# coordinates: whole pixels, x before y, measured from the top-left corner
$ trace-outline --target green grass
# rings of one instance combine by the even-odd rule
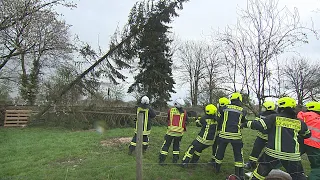
[[[135,157],[127,155],[128,149],[128,144],[119,144],[107,147],[102,145],[99,141],[117,137],[129,137],[133,136],[133,129],[131,128],[108,130],[102,135],[94,131],[72,131],[60,129],[34,128],[0,128],[0,179],[50,179],[54,180],[65,179],[115,179],[120,180],[135,179]],[[204,165],[211,159],[211,148],[206,149],[202,154],[198,166],[192,167],[185,169],[175,165],[158,166],[158,154],[163,141],[163,137],[166,131],[166,127],[153,127],[150,137],[150,146],[143,159],[143,173],[144,179],[156,180],[213,179],[223,179],[229,174],[234,173],[232,146],[228,145],[221,173],[215,174],[210,166]],[[200,129],[193,126],[189,126],[187,131],[182,139],[180,159],[182,159],[183,154]],[[246,162],[252,147],[256,132],[247,129],[243,131],[244,135],[244,157]],[[305,157],[303,161],[307,174],[310,168]],[[171,162],[173,155],[169,153],[166,162]]]

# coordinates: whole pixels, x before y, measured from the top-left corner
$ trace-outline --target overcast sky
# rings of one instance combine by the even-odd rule
[[[71,29],[71,33],[79,36],[80,40],[87,42],[94,47],[101,46],[103,51],[107,51],[110,38],[118,26],[122,29],[123,25],[127,22],[129,11],[137,0],[74,0],[78,7],[72,10],[61,7],[57,9],[59,13],[63,14],[63,18],[68,24],[72,25]],[[236,23],[238,16],[237,11],[246,7],[247,0],[190,0],[190,2],[186,3],[183,10],[179,12],[180,16],[176,18],[172,24],[172,31],[182,40],[199,40],[208,39],[213,30],[224,29],[227,25],[231,25]],[[315,12],[320,6],[320,0],[280,0],[279,7],[287,6],[291,10],[298,7],[301,21],[310,24],[312,18],[316,29],[320,29],[320,13]],[[301,55],[319,62],[320,48],[320,42],[312,36],[309,44],[304,45],[297,50]],[[177,93],[172,95],[172,99],[180,97],[185,97],[187,92],[183,89],[188,86],[183,86],[178,82],[176,89]],[[128,96],[126,99],[133,99]],[[132,81],[131,77],[128,81]]]

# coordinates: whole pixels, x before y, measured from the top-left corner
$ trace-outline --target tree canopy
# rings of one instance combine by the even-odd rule
[[[122,33],[122,37],[125,37],[135,32],[139,31],[140,32],[124,45],[118,52],[119,57],[124,58],[130,62],[134,62],[137,58],[137,66],[138,74],[134,77],[135,81],[128,89],[128,94],[135,91],[150,97],[154,106],[164,107],[171,97],[170,93],[174,93],[174,85],[175,83],[172,74],[172,53],[170,49],[170,44],[172,41],[168,35],[170,32],[170,28],[168,24],[172,21],[174,17],[178,16],[176,10],[183,8],[182,3],[187,0],[169,1],[144,1],[136,3],[131,10],[128,21]]]

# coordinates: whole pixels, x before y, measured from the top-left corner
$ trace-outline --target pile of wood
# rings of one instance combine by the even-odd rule
[[[30,115],[31,117],[32,110],[6,110],[5,113],[4,127],[24,127],[27,125]]]

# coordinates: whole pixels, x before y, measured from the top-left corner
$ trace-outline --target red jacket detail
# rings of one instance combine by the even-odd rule
[[[172,123],[172,125],[177,126],[179,126],[180,116],[176,115],[174,115]],[[184,117],[183,121],[182,126],[184,129],[185,132],[186,130],[186,121],[187,113],[185,109],[184,111]],[[170,125],[170,113],[172,108],[171,107],[168,111],[167,118],[167,123],[169,127]]]
[[[302,120],[307,124],[308,128],[311,132],[311,137],[307,139],[304,139],[304,144],[320,149],[320,115],[314,112],[304,112],[300,111],[297,116],[298,118]]]

